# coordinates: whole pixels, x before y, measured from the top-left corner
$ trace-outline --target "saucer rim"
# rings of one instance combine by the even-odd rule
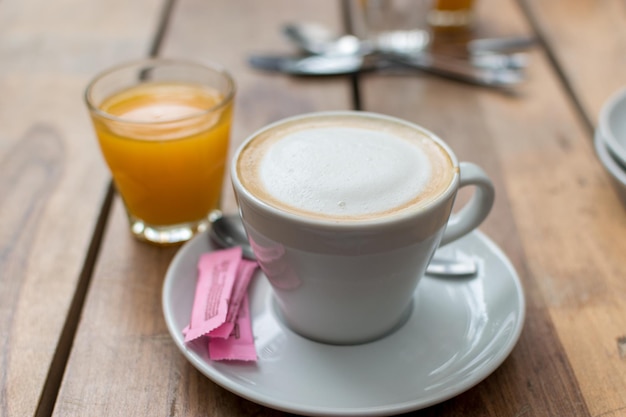
[[[597,155],[605,169],[617,180],[624,186],[626,187],[626,169],[621,169],[621,163],[611,154],[611,150],[608,144],[607,139],[600,129],[596,129],[594,136],[594,140],[596,152]]]
[[[611,94],[603,104],[600,111],[597,130],[608,150],[612,153],[619,164],[626,165],[626,143],[623,143],[614,135],[610,120],[613,113],[620,104],[625,105],[626,107],[626,85]]]
[[[506,278],[514,288],[519,308],[515,312],[517,318],[513,331],[499,350],[495,358],[490,361],[475,375],[464,378],[460,384],[446,394],[429,396],[393,404],[362,407],[339,407],[300,405],[296,402],[273,398],[264,393],[260,393],[243,385],[235,383],[218,369],[185,344],[179,330],[175,327],[174,314],[169,308],[168,295],[175,279],[176,266],[184,256],[185,249],[194,246],[195,239],[203,239],[208,250],[220,249],[211,242],[206,231],[199,234],[181,248],[170,263],[164,281],[162,293],[162,308],[168,330],[177,347],[186,359],[201,373],[215,383],[234,394],[258,404],[280,411],[315,416],[380,416],[404,413],[421,409],[446,401],[472,388],[489,376],[506,360],[518,342],[524,326],[526,313],[526,303],[524,291],[518,274],[511,262],[498,245],[478,230],[469,233],[477,237],[486,248],[484,250],[495,255],[511,276]],[[438,281],[442,278],[430,278]],[[286,332],[292,333],[288,328]],[[269,282],[264,284],[269,287]],[[459,241],[450,243],[453,245]],[[217,366],[223,365],[217,362]]]

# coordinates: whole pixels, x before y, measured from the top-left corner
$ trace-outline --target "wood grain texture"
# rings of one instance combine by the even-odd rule
[[[586,116],[592,124],[596,124],[598,114],[603,103],[613,92],[626,85],[626,4],[620,0],[554,0],[548,1],[520,0],[537,26],[537,30],[543,34],[545,41],[557,64],[562,68],[566,82],[570,85]]]
[[[607,187],[607,176],[594,156],[589,129],[581,139],[562,123],[551,144],[548,157],[554,158],[556,176],[550,185],[550,211],[545,211],[546,218],[534,232],[533,240],[541,239],[549,250],[542,251],[535,247],[534,257],[548,279],[544,291],[551,303],[551,315],[592,415],[617,416],[626,414],[626,363],[620,349],[620,341],[626,334],[626,215],[626,210]],[[524,1],[525,6],[537,26],[578,103],[588,128],[593,128],[597,121],[601,106],[612,93],[626,84],[626,7],[623,1],[597,1],[577,0],[572,2],[556,1]],[[517,184],[527,190],[533,187],[531,179],[519,177]],[[527,157],[520,164],[530,165]],[[533,161],[535,167],[541,161]],[[561,261],[553,261],[557,255]],[[527,213],[532,209],[525,207]]]
[[[179,416],[208,415],[230,417],[255,415],[276,416],[285,414],[254,404],[220,388],[193,368],[176,348],[167,331],[161,309],[161,287],[166,270],[177,248],[160,249],[135,241],[129,235],[127,222],[120,202],[116,201],[104,240],[55,410],[54,416],[162,415]],[[316,20],[337,28],[339,11],[336,3],[308,3],[285,0],[257,1],[228,1],[180,0],[175,5],[161,52],[161,56],[220,62],[232,72],[238,86],[232,142],[232,149],[255,130],[280,118],[309,111],[351,108],[350,83],[341,77],[312,81],[258,72],[248,67],[245,56],[254,51],[278,52],[290,50],[280,34],[280,25],[290,20]],[[224,209],[230,211],[236,209],[232,192],[228,185],[225,189]],[[250,22],[246,24],[233,23],[239,21]]]
[[[57,369],[50,368],[80,276],[108,182],[108,176],[99,152],[82,99],[83,88],[93,74],[118,59],[140,56],[148,48],[154,23],[158,15],[160,2],[150,0],[133,2],[114,1],[106,3],[65,0],[50,2],[35,0],[9,0],[0,2],[0,139],[0,335],[0,416],[27,416],[35,414],[42,395],[48,373],[62,372],[62,365]]]

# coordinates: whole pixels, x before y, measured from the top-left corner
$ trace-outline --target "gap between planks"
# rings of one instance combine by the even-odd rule
[[[56,402],[71,351],[85,301],[89,288],[111,209],[115,192],[112,180],[108,186],[79,277],[75,292],[71,302],[65,322],[51,362],[34,417],[47,417],[52,415]],[[148,57],[157,57],[167,30],[171,14],[176,0],[165,0],[155,33],[148,52]]]

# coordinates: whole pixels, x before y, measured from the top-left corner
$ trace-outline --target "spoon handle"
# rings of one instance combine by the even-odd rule
[[[507,89],[519,84],[524,80],[523,73],[518,70],[505,68],[497,69],[479,68],[451,59],[447,59],[426,54],[421,54],[416,56],[394,55],[386,55],[382,58],[397,64],[416,69],[429,73],[469,84],[487,87],[503,88]]]
[[[511,37],[495,38],[483,38],[470,41],[467,46],[468,50],[473,54],[490,53],[512,53],[526,50],[534,46],[537,42],[534,37],[516,36]]]

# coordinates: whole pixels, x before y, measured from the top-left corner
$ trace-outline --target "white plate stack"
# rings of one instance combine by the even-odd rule
[[[597,155],[605,168],[610,175],[620,198],[626,205],[626,87],[613,94],[603,106],[600,112],[598,126],[595,133],[595,147]]]

